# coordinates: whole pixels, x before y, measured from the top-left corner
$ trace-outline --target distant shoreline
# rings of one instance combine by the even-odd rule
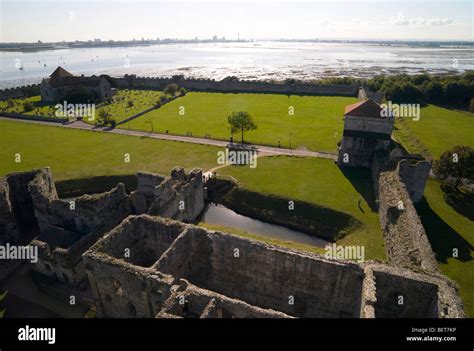
[[[379,46],[421,48],[461,48],[469,49],[474,48],[474,41],[443,41],[439,40],[431,41],[374,40],[336,40],[300,39],[288,39],[228,40],[223,39],[185,40],[166,39],[162,40],[119,41],[90,41],[68,42],[38,43],[0,43],[0,51],[15,52],[34,52],[52,50],[84,48],[103,48],[126,47],[143,47],[157,45],[188,44],[237,43],[279,42],[290,43],[312,43],[357,44],[361,44]]]

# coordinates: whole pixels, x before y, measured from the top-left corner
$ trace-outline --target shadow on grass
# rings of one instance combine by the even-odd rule
[[[474,220],[474,193],[472,192],[460,190],[456,189],[454,186],[447,184],[442,184],[441,189],[443,192],[445,201],[449,205],[457,212],[463,216],[471,220]]]
[[[465,262],[472,260],[471,253],[474,247],[452,228],[431,209],[425,198],[423,198],[421,202],[416,205],[416,209],[420,217],[434,252],[436,253],[437,260],[438,262],[447,263],[447,258],[453,258],[453,249],[458,249],[458,260]]]
[[[100,176],[86,178],[66,180],[56,182],[56,187],[60,198],[64,198],[80,196],[84,194],[91,194],[105,192],[110,190],[115,187],[119,183],[124,183],[126,190],[129,193],[137,188],[137,183],[136,174],[132,175],[122,175]]]
[[[373,183],[371,176],[371,170],[364,168],[353,167],[355,168],[340,168],[343,174],[351,183],[358,193],[362,196],[369,206],[372,212],[377,212],[377,207]],[[361,208],[359,209],[363,212]]]

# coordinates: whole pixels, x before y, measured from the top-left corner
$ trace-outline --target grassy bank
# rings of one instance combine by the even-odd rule
[[[297,200],[292,200],[279,196],[260,193],[237,187],[227,193],[222,199],[222,203],[238,213],[270,223],[288,227],[298,231],[330,241],[339,240],[361,227],[362,223],[348,214],[314,204]]]
[[[460,295],[463,300],[466,311],[470,317],[474,317],[474,261],[472,256],[474,247],[474,224],[473,220],[467,217],[468,213],[464,213],[460,210],[448,204],[445,193],[443,191],[441,185],[438,181],[429,180],[425,190],[425,198],[421,203],[417,205],[417,210],[424,226],[433,249],[436,254],[440,268],[443,273],[457,282],[460,289]],[[469,210],[470,214],[474,213],[474,207],[471,202]],[[458,257],[452,257],[455,249],[458,251]]]
[[[289,96],[280,94],[239,94],[207,93],[189,93],[180,98],[142,116],[124,125],[123,128],[129,128],[139,130],[150,131],[153,125],[153,131],[163,133],[168,130],[170,134],[185,135],[190,132],[197,137],[204,137],[207,133],[214,139],[229,140],[230,134],[227,121],[227,117],[234,111],[246,111],[250,113],[258,126],[257,130],[246,133],[246,140],[254,143],[277,146],[279,140],[282,147],[289,147],[291,133],[291,143],[293,148],[304,147],[311,150],[331,151],[335,152],[343,129],[343,116],[344,106],[356,102],[356,98],[344,97]],[[240,140],[240,135],[234,135],[235,140]],[[294,109],[294,115],[289,114],[290,109]]]
[[[421,153],[437,158],[445,151],[456,145],[465,145],[474,147],[474,138],[473,134],[474,126],[474,115],[468,112],[464,112],[447,109],[432,105],[421,108],[420,118],[417,122],[409,118],[405,118],[397,121],[395,135],[401,142],[405,148],[414,153]]]
[[[238,179],[242,186],[250,190],[276,195],[295,200],[303,201],[347,213],[363,223],[361,227],[355,230],[341,240],[336,242],[340,245],[365,245],[366,259],[385,259],[383,240],[379,224],[378,215],[375,208],[375,202],[369,170],[355,169],[343,173],[331,160],[310,158],[301,158],[281,156],[259,158],[258,165],[255,169],[236,166],[220,169],[218,173],[230,175]]]

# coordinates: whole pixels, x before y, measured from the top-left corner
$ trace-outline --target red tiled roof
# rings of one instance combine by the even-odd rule
[[[344,115],[356,116],[363,117],[367,117],[380,118],[382,109],[378,103],[371,99],[368,99],[354,104],[346,105]]]

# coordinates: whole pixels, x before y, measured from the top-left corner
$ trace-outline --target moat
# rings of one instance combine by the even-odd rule
[[[229,227],[277,240],[302,244],[320,247],[324,247],[330,243],[322,239],[310,236],[310,235],[281,226],[268,223],[249,217],[241,215],[226,207],[220,204],[209,203],[203,213],[201,222]]]

